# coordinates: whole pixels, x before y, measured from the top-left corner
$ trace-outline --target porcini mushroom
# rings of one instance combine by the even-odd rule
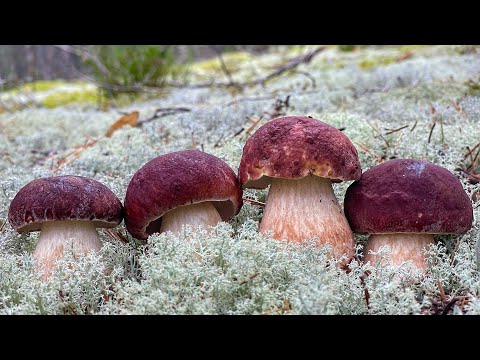
[[[345,254],[350,257],[354,252],[354,236],[333,191],[331,183],[359,179],[361,175],[361,167],[356,149],[349,139],[338,129],[313,118],[292,116],[274,119],[259,128],[245,143],[239,170],[240,182],[244,188],[263,189],[270,185],[264,213],[259,228],[260,233],[272,230],[274,239],[285,239],[296,243],[318,236],[318,245],[330,244],[332,248],[332,255],[337,258]]]
[[[44,269],[44,278],[49,278],[55,259],[63,256],[66,242],[71,240],[74,256],[86,254],[90,251],[98,251],[102,245],[96,228],[111,228],[116,226],[121,222],[123,215],[123,207],[120,201],[108,187],[95,180],[80,176],[58,176],[35,179],[20,189],[10,204],[8,218],[11,225],[18,233],[41,231],[34,253],[38,265]]]
[[[146,240],[150,234],[168,231],[178,233],[183,225],[189,224],[193,227],[201,225],[206,227],[215,225],[221,221],[226,221],[238,213],[243,204],[242,191],[235,173],[225,162],[217,157],[198,150],[184,150],[159,156],[151,160],[135,173],[128,186],[124,203],[126,227],[132,236],[140,240]]]
[[[390,246],[392,265],[398,266],[410,260],[415,269],[425,271],[427,267],[423,249],[434,243],[434,234],[463,234],[471,228],[473,220],[473,210],[471,201],[457,178],[445,168],[426,161],[407,159],[395,159],[375,166],[364,172],[360,180],[351,184],[347,190],[344,201],[345,214],[354,232],[362,234],[370,234],[364,250],[364,262],[378,263],[378,259],[369,252],[378,252],[381,246]]]

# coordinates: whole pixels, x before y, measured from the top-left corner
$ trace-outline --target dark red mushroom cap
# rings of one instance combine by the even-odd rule
[[[123,217],[123,207],[121,202],[113,192],[105,185],[95,180],[79,176],[58,176],[35,179],[19,190],[10,205],[8,217],[11,226],[20,233],[24,232],[39,231],[43,223],[49,221],[61,221],[66,220],[89,221],[94,222],[96,227],[110,228],[118,225]]]
[[[288,179],[299,179],[311,174],[321,177],[329,178],[336,182],[347,180],[358,180],[361,175],[361,166],[356,149],[348,137],[336,128],[313,118],[292,116],[274,119],[259,128],[245,143],[239,170],[240,182],[244,188],[252,188],[263,189],[269,185],[272,177],[276,177]]]
[[[373,167],[363,173],[361,179],[351,184],[347,190],[344,201],[344,211],[353,231],[360,234],[409,232],[414,233],[447,234],[461,234],[466,232],[471,228],[473,220],[473,210],[471,201],[457,178],[445,168],[425,161],[406,159],[394,159]]]
[[[125,221],[127,229],[133,237],[144,241],[151,234],[159,231],[163,215],[168,211],[180,206],[202,202],[211,201],[224,221],[228,220],[240,211],[243,204],[241,187],[234,171],[222,160],[217,157],[198,150],[184,150],[159,156],[151,160],[135,173],[128,186],[124,203],[126,212]]]

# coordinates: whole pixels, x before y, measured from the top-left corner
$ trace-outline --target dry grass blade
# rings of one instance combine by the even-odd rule
[[[464,116],[466,116],[466,114],[460,106],[452,100],[450,100],[450,102],[455,109],[457,111],[463,115]]]
[[[265,203],[251,199],[244,197],[243,196],[243,200],[248,202],[254,205],[265,206]]]
[[[65,155],[57,160],[57,165],[51,170],[56,174],[60,169],[78,159],[81,155],[87,148],[91,147],[97,143],[103,136],[101,136],[98,138],[94,138],[89,136],[89,138],[84,145],[80,145],[75,147]],[[53,161],[52,164],[53,166]]]
[[[440,293],[440,296],[443,303],[446,303],[447,301],[446,296],[444,291],[443,286],[440,280],[438,280],[437,283]]]
[[[451,255],[451,259],[450,263],[452,264],[454,260],[456,252],[457,252],[461,241],[461,236],[456,242],[456,243]]]

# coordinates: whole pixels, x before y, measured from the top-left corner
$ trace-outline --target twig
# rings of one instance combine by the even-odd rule
[[[430,143],[433,132],[434,129],[436,125],[436,121],[434,121],[430,130],[429,136],[428,139],[428,143]]]
[[[241,282],[240,285],[245,285],[243,284],[249,283],[247,282],[255,278],[259,275],[260,275],[260,272],[256,272],[258,273],[255,273],[251,275],[248,276],[248,279]]]
[[[446,303],[447,300],[446,299],[445,293],[441,282],[442,281],[438,280],[437,283],[440,293],[440,298],[441,296],[442,303]]]
[[[479,147],[477,152],[476,153],[476,154],[471,163],[467,168],[467,171],[471,170],[471,168],[475,165],[480,153],[480,147]]]
[[[241,90],[241,86],[240,86],[234,81],[232,76],[225,63],[222,55],[222,51],[215,46],[211,46],[216,53],[220,63],[221,68],[225,75],[227,76],[230,86],[234,87],[240,90]]]
[[[262,119],[263,117],[263,115],[261,116],[253,122],[251,126],[246,130],[246,134],[249,134],[258,124]]]
[[[360,143],[355,144],[360,148],[360,150],[364,152],[364,153],[368,153],[377,158],[377,159],[380,163],[383,159],[382,156],[381,156],[377,154],[372,150],[365,145]]]
[[[193,149],[196,149],[197,148],[197,144],[195,138],[195,132],[192,132],[191,135],[191,140],[192,144],[191,145]]]
[[[312,83],[312,88],[316,88],[316,83],[315,79],[312,75],[307,72],[297,70],[294,72],[303,75],[309,79]]]
[[[453,264],[454,258],[457,251],[459,247],[461,240],[461,236],[456,242],[456,243],[451,255],[451,259],[450,264]]]
[[[467,149],[467,153],[465,153],[464,157],[464,161],[470,154],[470,156],[473,162],[473,157],[472,159],[471,155],[477,148],[478,147],[480,146],[480,143],[479,143],[477,144],[471,149],[470,150],[468,146]]]
[[[262,202],[251,199],[244,197],[243,196],[243,200],[249,202],[254,205],[263,206],[267,205],[266,204]]]
[[[246,97],[238,99],[231,101],[224,106],[229,106],[242,102],[252,102],[269,100],[274,99],[278,96],[277,95],[273,95],[273,96],[252,97]]]
[[[370,309],[370,305],[369,301],[370,297],[368,289],[366,286],[365,279],[363,275],[359,276],[360,281],[362,286],[364,290],[364,296],[367,307],[367,309]]]
[[[88,135],[87,141],[82,145],[76,146],[65,155],[60,158],[57,162],[57,166],[51,170],[56,173],[63,167],[71,163],[80,157],[83,152],[88,148],[96,144],[100,139],[104,137],[104,135],[97,138],[94,138]],[[53,167],[53,160],[52,165]]]
[[[220,137],[213,146],[215,148],[220,146],[220,143],[224,136],[224,133],[222,133]]]
[[[390,148],[390,145],[388,141],[385,139],[381,133],[381,132],[377,127],[373,125],[368,121],[366,121],[369,126],[372,127],[373,130],[377,132],[378,136],[385,142],[387,149],[386,148],[387,152]]]
[[[467,175],[467,179],[473,184],[476,184],[480,182],[480,174],[474,174],[467,171],[460,167],[458,167],[454,170],[459,171]]]
[[[466,116],[466,114],[461,107],[452,100],[450,100],[450,102],[457,112],[458,111],[460,113],[464,116]]]
[[[264,85],[268,81],[275,77],[280,75],[287,71],[291,70],[295,68],[299,65],[303,63],[309,63],[314,57],[327,48],[326,46],[320,46],[315,49],[311,51],[306,54],[296,57],[292,59],[284,65],[278,68],[274,71],[268,75],[263,78],[252,81],[251,84],[255,85],[260,84]]]
[[[273,71],[267,75],[258,79],[253,80],[241,83],[236,83],[236,85],[243,88],[246,87],[258,85],[263,85],[264,87],[266,83],[272,79],[283,74],[284,72],[293,70],[301,64],[305,64],[309,63],[312,59],[320,53],[327,48],[324,44],[305,54],[295,57],[289,61],[284,65],[280,66]],[[211,87],[229,87],[233,85],[228,82],[212,82],[200,84],[188,84],[172,83],[168,83],[169,86],[176,87],[180,87],[196,89],[200,88]]]
[[[444,144],[445,144],[444,128],[443,125],[443,118],[441,117],[439,118],[441,133],[441,143]]]
[[[385,133],[385,135],[389,135],[396,132],[406,128],[410,126],[408,125],[404,125],[406,126],[403,126],[399,128],[391,130],[389,130],[389,131]]]
[[[179,113],[186,112],[190,112],[191,110],[190,108],[182,107],[179,107],[175,108],[160,108],[156,109],[154,115],[146,119],[142,119],[137,122],[138,126],[142,126],[144,124],[152,121],[159,118]]]
[[[468,301],[467,297],[465,296],[455,296],[449,301],[445,307],[442,312],[442,315],[447,315],[456,302],[462,300],[462,305],[461,303],[462,310],[463,312],[463,307],[465,300]]]
[[[417,125],[418,120],[416,120],[413,126],[410,130],[411,133],[415,128]]]
[[[404,133],[402,132],[398,138],[394,145],[393,151],[393,155],[396,156],[397,154],[398,147],[400,144]]]

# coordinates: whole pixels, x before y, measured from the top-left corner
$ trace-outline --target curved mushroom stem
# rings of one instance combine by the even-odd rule
[[[371,234],[364,248],[364,261],[365,263],[369,261],[374,265],[387,265],[381,262],[383,258],[377,255],[375,256],[369,253],[371,251],[378,252],[381,247],[387,245],[390,247],[391,265],[395,266],[399,266],[411,259],[413,267],[420,271],[424,271],[428,268],[423,251],[424,248],[428,248],[430,244],[434,244],[434,239],[432,234],[418,233],[387,233],[385,234]]]
[[[34,253],[37,263],[44,271],[43,279],[46,280],[51,275],[51,271],[55,264],[55,260],[62,257],[69,240],[71,241],[72,250],[75,255],[86,255],[90,250],[99,251],[102,245],[94,223],[90,221],[47,221],[42,226],[41,231]]]
[[[274,239],[284,239],[295,242],[300,242],[318,236],[318,246],[328,244],[332,245],[331,254],[338,259],[344,254],[349,257],[354,255],[354,236],[333,191],[330,179],[313,176],[307,176],[298,180],[290,180],[273,178],[266,202],[264,215],[258,230],[262,233],[272,229]]]
[[[202,225],[206,228],[209,226],[214,226],[222,220],[218,212],[212,203],[209,201],[207,202],[202,202],[190,205],[180,206],[169,211],[163,215],[159,233],[160,232],[171,231],[174,233],[178,233],[181,231],[182,225],[188,225],[195,227]]]

